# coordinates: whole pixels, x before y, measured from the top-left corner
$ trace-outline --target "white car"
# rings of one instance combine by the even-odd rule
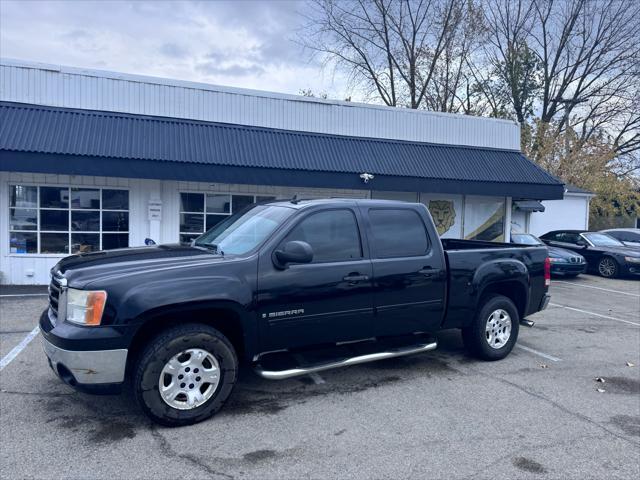
[[[600,232],[606,233],[620,241],[627,246],[636,248],[640,249],[640,228],[618,228],[614,229],[603,230]]]

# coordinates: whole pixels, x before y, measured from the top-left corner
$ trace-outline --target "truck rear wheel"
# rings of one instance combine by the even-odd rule
[[[135,368],[133,381],[136,398],[145,414],[158,423],[168,426],[179,426],[193,424],[208,418],[220,410],[231,393],[237,379],[238,361],[234,348],[225,336],[214,328],[200,324],[186,324],[167,329],[152,340],[140,356]]]
[[[504,358],[511,352],[517,340],[519,329],[519,314],[513,302],[507,297],[500,295],[496,295],[487,298],[478,311],[473,323],[462,330],[463,339],[465,346],[470,353],[479,358],[492,361]]]

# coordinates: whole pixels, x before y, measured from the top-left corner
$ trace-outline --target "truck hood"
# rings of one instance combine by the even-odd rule
[[[204,264],[221,263],[234,260],[230,257],[225,257],[203,248],[174,244],[103,251],[70,256],[63,259],[55,265],[51,271],[60,271],[67,279],[69,286],[79,288],[84,288],[90,283],[116,280],[124,276],[139,275],[177,268],[197,267]]]

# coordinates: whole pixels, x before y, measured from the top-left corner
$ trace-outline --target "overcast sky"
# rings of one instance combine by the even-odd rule
[[[310,60],[310,55],[292,40],[305,22],[298,13],[305,8],[304,2],[291,0],[235,1],[121,1],[51,0],[0,0],[0,56],[63,65],[101,69],[297,94],[302,89],[310,88],[315,92],[327,92],[331,98],[345,98],[348,94],[343,77],[321,67],[319,59]]]

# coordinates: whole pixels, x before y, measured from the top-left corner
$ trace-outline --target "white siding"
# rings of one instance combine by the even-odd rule
[[[332,134],[487,147],[520,150],[520,133],[518,124],[510,121],[354,103],[216,86],[198,83],[41,64],[3,59],[0,63],[0,100],[75,108],[90,109],[221,122]]]
[[[589,225],[589,209],[590,195],[578,195],[566,193],[563,200],[542,201],[546,211],[531,213],[529,219],[529,232],[538,236],[553,230],[568,229],[582,229],[587,230]]]

